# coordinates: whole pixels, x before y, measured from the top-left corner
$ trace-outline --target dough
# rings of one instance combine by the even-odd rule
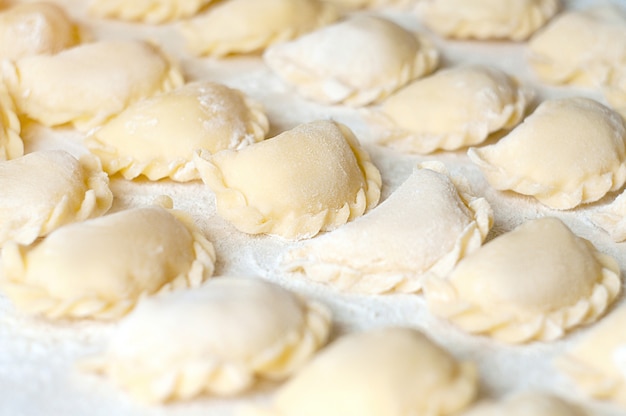
[[[582,204],[598,200],[608,192],[620,189],[626,180],[626,126],[620,115],[592,99],[577,97],[545,101],[520,125],[497,143],[480,148],[471,148],[468,153],[471,160],[480,167],[491,186],[499,190],[512,190],[519,193],[533,196],[549,207],[557,209],[570,209]]]
[[[574,346],[569,348],[565,355],[558,357],[555,363],[558,368],[586,394],[597,399],[606,399],[615,401],[621,405],[626,407],[626,334],[623,329],[626,324],[626,306],[623,305],[613,311],[602,320],[591,328],[580,338],[575,341]]]
[[[543,30],[537,33],[528,43],[528,61],[539,78],[546,82],[558,84],[575,84],[595,87],[606,83],[612,72],[626,64],[626,12],[615,5],[607,5],[582,10],[568,11],[558,16]]]
[[[81,40],[81,30],[65,12],[62,8],[52,3],[44,2],[35,2],[31,3],[18,3],[0,12],[0,58],[13,60],[28,56],[42,54],[54,54],[64,49],[77,45]]]
[[[158,207],[147,207],[128,210],[65,226],[52,232],[44,239],[28,247],[9,240],[2,249],[2,271],[0,287],[19,309],[27,313],[44,315],[49,318],[82,318],[115,319],[129,312],[141,296],[182,287],[197,286],[213,274],[215,255],[212,245],[183,213]]]
[[[421,21],[432,30],[445,37],[465,39],[469,38],[482,39],[509,39],[518,41],[526,39],[555,15],[559,10],[560,4],[559,0],[421,0],[417,2],[416,11]]]
[[[549,393],[535,392],[530,391],[516,394],[506,398],[500,402],[494,403],[487,402],[478,404],[467,412],[463,413],[462,416],[569,416],[591,416],[577,406],[555,395]]]
[[[380,128],[380,143],[411,153],[429,153],[439,149],[453,150],[483,142],[491,133],[504,129],[511,129],[520,122],[526,109],[528,95],[517,82],[501,70],[480,65],[471,65],[442,70],[431,76],[415,81],[387,98],[382,104],[380,110],[373,113],[374,127]]]
[[[137,102],[109,121],[101,128],[86,138],[85,143],[88,149],[100,158],[106,171],[110,174],[120,173],[127,179],[133,179],[143,174],[151,180],[157,180],[168,177],[181,182],[200,178],[193,164],[192,155],[195,149],[205,149],[212,153],[225,149],[240,149],[252,143],[263,140],[269,128],[269,123],[261,104],[247,97],[240,91],[212,82],[195,82],[166,93]]]
[[[292,41],[274,45],[268,48],[263,57],[267,65],[304,97],[327,104],[343,103],[353,106],[363,106],[382,99],[409,82],[434,70],[438,62],[438,53],[430,41],[421,35],[409,31],[387,19],[370,15],[356,15],[343,21],[317,30]]]
[[[2,72],[9,91],[14,99],[19,113],[47,126],[54,126],[70,123],[75,127],[84,131],[99,125],[134,102],[160,92],[169,90],[183,84],[183,76],[179,69],[165,57],[159,48],[144,41],[100,41],[81,45],[64,50],[55,55],[42,55],[25,57],[14,62],[2,61]]]
[[[24,144],[21,135],[21,123],[18,117],[14,103],[4,83],[0,82],[0,162],[20,157],[24,154]]]
[[[190,398],[206,393],[217,395],[232,395],[241,393],[252,386],[257,378],[283,379],[305,363],[328,338],[330,325],[330,312],[320,304],[308,301],[276,285],[258,279],[220,276],[197,288],[182,290],[141,300],[133,311],[122,320],[107,349],[101,357],[93,358],[83,363],[84,367],[104,373],[138,399],[145,402],[159,402]]]
[[[332,284],[342,290],[369,293],[400,292],[410,293],[421,290],[424,278],[431,273],[446,275],[451,271],[460,258],[480,247],[491,226],[492,220],[492,211],[486,200],[473,195],[466,180],[459,177],[449,177],[440,163],[433,162],[418,169],[386,200],[372,211],[332,232],[317,237],[287,252],[282,264],[290,271],[301,272],[313,280]]]
[[[322,231],[331,230],[359,216],[379,202],[381,183],[380,173],[354,135],[346,126],[330,121],[315,121],[297,127],[272,138],[237,151],[225,150],[212,155],[205,151],[196,153],[194,159],[203,181],[216,193],[217,212],[241,231],[251,234],[267,233],[295,240],[311,237]]]
[[[108,185],[108,177],[102,170],[97,160],[93,157],[85,156],[78,160],[62,149],[30,153],[22,157],[0,163],[0,248],[8,239],[23,244],[30,244],[38,237],[43,236],[55,229],[68,223],[82,221],[88,218],[100,216],[108,211],[112,204],[113,195]]]
[[[462,259],[450,275],[430,278],[424,288],[429,308],[434,314],[448,319],[468,332],[488,335],[498,340],[509,343],[520,343],[534,340],[549,341],[559,338],[575,327],[596,321],[615,300],[621,289],[620,268],[613,258],[598,252],[590,242],[575,235],[557,218],[546,217],[531,220],[483,245],[480,249]]]
[[[89,10],[90,14],[97,17],[113,18],[132,21],[138,21],[150,24],[156,24],[168,22],[183,18],[187,18],[195,15],[204,7],[215,0],[134,0],[130,1],[126,0],[94,0],[90,5]]]
[[[474,400],[477,388],[477,373],[473,364],[465,362],[461,363],[419,331],[411,328],[393,327],[353,333],[343,336],[319,353],[293,377],[280,387],[274,396],[271,410],[248,414],[280,416],[344,416],[348,415],[371,416],[393,416],[416,415],[442,416],[456,414]]]
[[[187,47],[192,54],[201,55],[221,56],[261,51],[271,44],[286,41],[323,26],[337,19],[338,14],[335,8],[323,1],[315,0],[225,0],[212,7],[205,13],[180,25],[180,30],[186,41]]]

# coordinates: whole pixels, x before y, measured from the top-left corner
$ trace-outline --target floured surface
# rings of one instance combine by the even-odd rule
[[[333,338],[344,332],[393,325],[407,325],[421,329],[459,359],[474,361],[478,367],[481,383],[480,398],[493,399],[530,388],[551,391],[578,403],[584,397],[565,377],[558,373],[552,361],[587,330],[576,330],[558,342],[507,346],[483,337],[466,334],[428,312],[423,295],[368,295],[342,294],[331,288],[312,283],[299,276],[280,274],[278,264],[279,256],[294,244],[275,237],[246,236],[217,215],[213,193],[201,181],[187,183],[135,181],[131,182],[116,177],[110,182],[115,198],[111,212],[152,203],[155,197],[166,193],[173,199],[175,208],[187,211],[214,244],[217,254],[216,276],[233,275],[258,276],[275,282],[329,306],[334,316]],[[598,202],[569,211],[553,211],[531,198],[492,189],[476,166],[469,161],[464,150],[421,156],[408,155],[375,145],[375,139],[359,111],[345,107],[319,105],[300,98],[262,63],[260,55],[224,59],[194,58],[184,50],[184,44],[174,25],[150,26],[91,19],[87,24],[96,39],[138,38],[165,41],[164,46],[169,54],[180,60],[188,81],[199,80],[217,81],[241,90],[264,105],[271,123],[269,138],[305,122],[330,118],[345,124],[353,130],[380,170],[383,179],[382,200],[386,199],[410,174],[419,161],[441,160],[452,173],[466,175],[475,193],[488,199],[494,209],[495,221],[489,240],[529,219],[549,215],[561,218],[577,235],[591,240],[601,252],[616,257],[622,270],[626,269],[625,245],[613,243],[609,235],[592,224],[588,216],[613,200],[616,194],[609,194]],[[79,372],[75,367],[76,360],[102,350],[115,328],[115,324],[84,322],[51,322],[29,318],[17,312],[5,297],[0,296],[0,415],[129,416],[139,415],[190,416],[194,415],[231,416],[239,404],[266,400],[276,386],[268,384],[237,399],[203,398],[187,402],[151,407],[138,404],[106,379]],[[463,63],[488,63],[517,76],[522,83],[535,89],[537,99],[585,95],[605,102],[600,92],[573,87],[547,87],[540,84],[524,57],[525,45],[507,42],[485,42],[445,41],[430,35],[442,53],[444,68]],[[32,125],[23,127],[27,151],[62,147],[77,155],[86,152],[80,143],[83,134],[63,128],[52,130]],[[626,411],[608,403],[583,401],[593,415],[618,416]],[[389,9],[379,12],[410,28],[419,28],[416,17]],[[76,18],[82,19],[87,2],[76,0],[57,0]],[[592,0],[573,0],[565,3],[568,9],[598,3]],[[622,295],[617,302],[625,303]]]

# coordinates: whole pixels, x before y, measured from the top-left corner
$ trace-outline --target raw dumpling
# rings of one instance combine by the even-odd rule
[[[354,135],[346,126],[330,121],[317,121],[298,126],[275,137],[252,145],[238,151],[226,150],[213,155],[205,151],[196,154],[194,160],[204,182],[216,193],[217,212],[241,231],[251,234],[263,233],[276,235],[289,239],[301,239],[311,237],[322,231],[331,230],[361,215],[367,210],[378,203],[382,183],[380,173]]]
[[[212,7],[204,14],[181,24],[180,28],[191,53],[198,55],[210,55],[219,57],[230,54],[250,53],[263,50],[271,44],[292,39],[338,19],[338,14],[335,8],[323,1],[315,0],[226,0]]]
[[[90,359],[83,364],[86,368],[104,373],[141,401],[152,403],[191,398],[206,393],[217,395],[233,395],[241,393],[252,386],[256,379],[263,378],[278,380],[285,378],[305,363],[328,338],[330,326],[330,312],[322,305],[308,301],[276,285],[258,279],[231,277],[219,277],[198,288],[178,291],[141,300],[133,311],[122,320],[107,349],[101,357]]]
[[[200,178],[191,157],[196,149],[205,149],[212,153],[226,149],[239,149],[264,139],[270,125],[261,104],[247,97],[240,91],[213,82],[195,82],[166,93],[140,101],[132,105],[86,138],[85,143],[89,150],[100,158],[106,171],[110,174],[120,173],[128,180],[143,174],[151,180],[157,180],[167,177],[177,181],[188,181]]]
[[[459,361],[416,329],[396,327],[380,329],[346,335],[325,348],[279,389],[274,396],[271,410],[258,409],[247,414],[263,416],[344,416],[348,415],[371,416],[390,416],[421,415],[438,416],[455,415],[473,401],[477,388],[477,373],[473,364]]]
[[[21,137],[21,123],[18,117],[14,103],[4,83],[0,81],[0,162],[20,157],[24,154],[24,143]]]
[[[626,306],[620,306],[592,328],[567,351],[564,356],[559,357],[556,362],[558,368],[563,372],[583,391],[594,398],[613,400],[626,407],[626,333],[624,329],[626,322]]]
[[[472,408],[467,412],[463,413],[462,416],[567,416],[588,416],[587,413],[577,406],[561,398],[549,393],[531,392],[525,392],[516,394],[496,403],[480,403]]]
[[[381,143],[404,151],[418,153],[429,153],[439,149],[454,150],[483,142],[491,133],[504,129],[510,129],[520,122],[524,115],[527,103],[527,95],[516,81],[499,69],[475,65],[453,68],[439,71],[433,75],[416,81],[395,93],[384,101],[379,111],[373,113],[374,126],[381,127]]]
[[[334,231],[311,240],[287,253],[283,264],[291,271],[302,272],[311,279],[332,284],[342,290],[369,293],[398,292],[415,292],[421,290],[424,278],[431,273],[446,275],[451,271],[460,258],[480,247],[490,228],[492,220],[491,208],[485,199],[474,196],[464,178],[450,178],[440,163],[430,163],[415,171],[390,197],[374,210]]]
[[[451,38],[499,39],[524,40],[545,24],[548,20],[558,12],[560,4],[559,0],[421,0],[417,2],[416,10],[421,21],[428,27],[440,35]]]
[[[23,244],[30,244],[36,239],[67,223],[80,221],[104,214],[112,205],[113,195],[108,186],[108,177],[102,170],[97,160],[91,156],[85,156],[78,160],[68,153],[61,150],[32,152],[22,157],[0,163],[0,248],[8,239]]]
[[[77,45],[81,39],[80,29],[65,12],[62,8],[52,3],[42,2],[18,3],[0,12],[0,58],[14,60],[27,56],[42,54],[54,54],[64,49]]]
[[[605,5],[581,11],[569,11],[558,16],[546,28],[535,35],[528,43],[528,61],[535,72],[543,81],[559,84],[569,83],[595,87],[605,83],[614,70],[621,68],[626,64],[626,12],[616,6]]]
[[[305,97],[320,102],[330,104],[342,103],[354,106],[362,106],[380,100],[409,82],[433,71],[438,62],[438,53],[430,41],[421,35],[409,31],[387,19],[366,15],[356,15],[346,20],[320,29],[292,41],[274,45],[266,50],[264,57],[266,64]]]
[[[215,0],[134,0],[130,1],[126,0],[94,0],[90,5],[89,11],[93,16],[133,21],[139,21],[151,24],[158,24],[192,16],[196,14],[204,7]]]
[[[13,62],[3,61],[2,72],[8,88],[15,101],[19,113],[48,126],[53,126],[71,123],[80,130],[86,130],[99,125],[134,102],[162,91],[167,91],[183,84],[183,76],[179,69],[170,62],[157,47],[142,41],[101,41],[81,45],[64,50],[55,55],[42,55],[26,57]]]
[[[463,258],[449,276],[433,277],[427,281],[424,288],[429,307],[434,314],[447,318],[468,332],[488,335],[507,343],[520,343],[534,340],[549,341],[562,337],[565,332],[575,327],[596,321],[614,301],[621,289],[620,268],[613,258],[598,252],[590,242],[573,234],[566,225],[556,218],[547,217],[529,221],[487,243],[473,253]]]
[[[84,318],[113,319],[127,313],[141,296],[180,287],[197,286],[213,274],[215,255],[212,244],[205,238],[185,214],[155,206],[128,210],[61,227],[31,246],[24,246],[12,241],[5,243],[2,252],[2,271],[0,286],[5,294],[22,310],[28,313],[41,314],[51,318]]]
[[[499,190],[512,190],[521,194],[533,196],[549,207],[557,209],[570,209],[582,204],[598,200],[608,192],[620,189],[626,180],[626,126],[620,115],[603,105],[588,98],[577,97],[544,101],[537,109],[509,134],[493,145],[470,149],[468,153],[472,161],[480,167],[491,186]]]

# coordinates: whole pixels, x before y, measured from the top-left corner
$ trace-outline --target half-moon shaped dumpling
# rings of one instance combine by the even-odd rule
[[[524,122],[495,144],[479,148],[471,148],[468,153],[471,160],[479,166],[491,186],[499,190],[512,190],[521,194],[533,196],[549,207],[557,209],[570,209],[582,204],[598,200],[608,192],[618,190],[626,182],[626,124],[619,114],[605,106],[588,98],[577,97],[544,101]]]
[[[535,73],[544,81],[557,84],[576,84],[595,87],[605,83],[613,71],[623,67],[626,47],[626,12],[615,5],[606,5],[585,10],[572,10],[559,15],[543,30],[539,32],[529,41],[527,59]]]
[[[416,415],[451,416],[463,409],[474,399],[477,388],[477,374],[474,364],[466,362],[459,362],[445,350],[433,342],[417,329],[393,327],[354,333],[341,337],[319,353],[275,393],[270,410],[258,409],[250,414],[262,416],[343,416],[348,415],[371,416],[393,416]]]
[[[570,416],[590,416],[580,407],[572,403],[553,394],[531,391],[510,396],[499,402],[483,402],[473,407],[467,412],[462,413],[462,416]]]
[[[134,102],[160,92],[169,90],[183,84],[183,76],[179,69],[166,58],[159,48],[142,41],[101,41],[84,44],[64,50],[54,55],[42,55],[25,57],[14,62],[2,61],[2,72],[9,91],[14,98],[18,112],[44,125],[53,126],[71,123],[80,130],[86,130],[99,125]]]
[[[409,82],[434,70],[438,62],[438,53],[430,41],[421,35],[409,31],[387,19],[368,15],[356,15],[343,21],[317,30],[292,41],[274,45],[267,49],[264,55],[265,63],[288,83],[294,86],[298,93],[309,99],[329,104],[343,103],[353,106],[363,106],[382,99]]]
[[[157,24],[190,17],[196,14],[204,7],[215,0],[134,0],[130,1],[126,0],[95,0],[90,4],[89,13],[97,17],[114,18],[123,20],[144,22],[150,24]]]
[[[275,137],[246,147],[238,151],[224,150],[213,155],[205,151],[195,154],[194,160],[204,182],[216,193],[217,212],[241,231],[251,234],[262,233],[276,235],[289,239],[303,239],[337,227],[361,215],[367,210],[378,203],[382,181],[378,170],[348,127],[331,121],[317,121],[298,126]]]
[[[8,240],[14,240],[22,244],[30,244],[38,237],[42,236],[63,225],[102,215],[112,206],[113,195],[108,185],[108,177],[102,170],[97,160],[91,156],[85,156],[78,160],[68,153],[60,150],[34,152],[18,158],[0,163],[0,247]]]
[[[518,41],[526,39],[555,15],[559,11],[560,1],[556,0],[421,0],[417,2],[416,11],[421,21],[432,30],[445,37],[462,39],[471,38],[484,40],[489,39],[509,39]]]
[[[546,217],[529,221],[509,232],[497,237],[462,259],[450,275],[430,278],[424,288],[429,307],[433,313],[448,319],[468,332],[488,335],[496,339],[510,343],[520,343],[534,340],[549,341],[562,337],[565,332],[575,327],[593,322],[606,311],[621,290],[620,268],[613,258],[598,252],[590,242],[573,234],[566,225],[556,218]]]
[[[28,56],[42,54],[54,54],[64,49],[77,45],[81,40],[81,30],[72,20],[61,7],[49,2],[36,2],[32,3],[18,3],[0,12],[0,58],[13,60]]]
[[[128,180],[144,175],[151,180],[158,180],[167,177],[180,182],[199,179],[199,175],[193,164],[192,156],[195,149],[205,149],[212,153],[226,149],[239,149],[249,144],[263,140],[269,128],[269,123],[261,104],[247,97],[240,91],[213,82],[197,82],[135,103],[88,136],[85,141],[87,148],[101,159],[105,171],[111,174],[120,173]]]
[[[400,292],[410,293],[419,291],[426,276],[432,273],[446,275],[452,270],[460,258],[480,247],[490,228],[492,220],[491,208],[485,199],[474,196],[464,178],[450,178],[440,163],[431,163],[415,171],[390,197],[372,211],[330,233],[319,236],[288,252],[283,261],[285,267],[291,271],[301,272],[313,280],[332,284],[342,290],[369,293]]]
[[[386,99],[378,111],[371,113],[374,126],[381,130],[381,143],[404,151],[415,153],[429,153],[439,149],[453,150],[483,142],[491,133],[504,129],[510,129],[519,123],[523,117],[526,108],[528,95],[515,80],[502,71],[495,68],[477,65],[442,70],[428,77],[420,79],[401,89]]]
[[[626,324],[626,306],[620,306],[591,328],[562,356],[556,359],[557,368],[568,376],[576,385],[580,389],[593,398],[612,400],[626,407],[626,333],[623,329]]]
[[[24,143],[20,135],[22,127],[16,109],[14,102],[3,82],[0,82],[0,162],[20,157],[24,154]]]
[[[338,18],[338,13],[335,8],[323,1],[317,0],[227,0],[214,5],[203,14],[180,25],[181,32],[186,40],[187,46],[191,53],[198,55],[210,55],[219,57],[231,54],[237,54],[261,51],[271,44],[292,39],[332,22]]]
[[[108,347],[101,357],[88,359],[84,364],[85,368],[104,373],[138,399],[145,402],[160,402],[190,398],[206,393],[217,395],[235,395],[251,387],[257,379],[283,379],[303,365],[328,339],[330,324],[330,313],[323,305],[308,301],[276,285],[258,279],[231,277],[219,277],[197,288],[182,290],[141,300],[133,311],[122,320]]]
[[[128,210],[64,226],[54,231],[43,239],[29,246],[21,245],[13,241],[6,242],[2,251],[2,271],[0,287],[18,308],[28,313],[45,315],[50,318],[85,318],[112,319],[127,313],[141,296],[180,287],[197,286],[213,274],[215,255],[212,244],[205,238],[185,214],[155,206]]]

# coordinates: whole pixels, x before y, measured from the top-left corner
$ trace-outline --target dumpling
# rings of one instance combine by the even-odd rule
[[[60,150],[32,152],[22,157],[0,163],[0,248],[8,239],[23,244],[30,244],[38,237],[45,235],[64,224],[81,221],[91,217],[96,217],[106,213],[112,204],[113,195],[108,185],[108,177],[102,170],[97,160],[93,157],[84,156],[78,160],[67,152]]]
[[[141,296],[180,287],[197,286],[213,274],[215,255],[213,247],[184,213],[154,206],[127,210],[62,227],[30,246],[21,245],[13,241],[6,242],[2,251],[2,269],[0,287],[19,309],[27,313],[43,315],[50,318],[86,318],[109,319],[117,318],[128,312]]]
[[[568,11],[558,16],[543,30],[539,32],[529,41],[527,58],[530,65],[535,72],[543,81],[558,84],[576,84],[588,86],[598,86],[604,84],[614,70],[623,67],[626,60],[626,12],[615,5],[606,5],[585,10]]]
[[[587,98],[576,97],[543,101],[537,109],[509,134],[494,144],[479,148],[471,148],[468,153],[471,160],[479,166],[491,186],[499,190],[512,190],[521,194],[533,196],[547,206],[557,209],[570,209],[599,199],[609,192],[620,189],[626,180],[626,125],[620,115],[600,103]]]
[[[462,416],[500,416],[504,415],[509,416],[591,416],[581,408],[572,403],[553,394],[547,393],[529,391],[512,395],[499,402],[490,402],[480,403],[472,408],[467,412],[463,413]]]
[[[88,136],[85,141],[87,148],[99,157],[105,170],[110,174],[120,173],[127,179],[133,179],[143,174],[151,180],[157,180],[168,177],[181,182],[200,178],[193,164],[192,155],[195,149],[205,149],[212,153],[226,149],[239,149],[264,139],[270,125],[261,104],[249,98],[239,91],[214,82],[195,82],[166,93],[135,103]]]
[[[14,102],[7,89],[4,83],[0,81],[0,162],[20,157],[24,154],[24,143],[21,137],[21,123],[17,114]]]
[[[455,415],[473,401],[477,388],[477,374],[474,364],[466,362],[459,362],[445,350],[416,329],[397,327],[392,327],[348,334],[338,339],[319,353],[294,376],[278,389],[273,398],[271,408],[250,410],[248,415],[271,416],[343,416],[347,415],[378,416],[430,415],[435,416]]]
[[[274,45],[265,50],[264,59],[267,65],[304,97],[327,104],[337,104],[341,103],[353,106],[362,106],[381,100],[402,86],[434,70],[438,63],[438,52],[426,37],[409,31],[387,19],[368,15],[356,15],[343,21],[317,30],[292,41]]]
[[[230,222],[239,230],[251,234],[272,234],[288,239],[303,239],[337,227],[359,216],[378,203],[382,183],[380,173],[354,135],[346,126],[330,121],[317,121],[298,126],[275,137],[246,147],[238,151],[225,150],[212,155],[206,150],[195,154],[194,161],[203,181],[215,192],[218,214]]]
[[[573,234],[565,224],[556,218],[547,217],[528,221],[509,232],[497,237],[462,259],[449,276],[433,277],[426,282],[424,289],[429,308],[434,314],[448,319],[468,332],[488,335],[503,342],[520,343],[534,340],[549,341],[562,337],[565,333],[575,327],[596,321],[614,301],[621,290],[620,269],[616,261],[611,257],[598,252],[590,242]]]
[[[527,105],[528,93],[512,78],[501,70],[480,65],[472,65],[442,70],[428,77],[420,79],[401,89],[386,99],[379,110],[371,113],[374,127],[380,129],[380,143],[412,153],[429,153],[439,149],[454,150],[483,142],[491,133],[504,129],[510,129],[519,123],[523,117]]]
[[[421,21],[432,30],[443,36],[451,38],[499,39],[524,40],[549,21],[559,10],[560,0],[422,0],[417,2],[416,11]]]
[[[283,260],[283,266],[291,271],[304,273],[310,279],[331,284],[342,290],[369,293],[400,292],[415,292],[421,290],[425,277],[431,273],[446,275],[452,270],[459,259],[480,247],[491,226],[492,220],[492,211],[485,199],[474,196],[465,178],[449,177],[440,163],[430,163],[418,169],[386,200],[372,211],[332,232],[315,238],[289,251]]]
[[[201,394],[230,395],[239,394],[253,386],[257,379],[282,380],[304,364],[328,339],[330,324],[330,312],[322,305],[302,298],[276,285],[254,278],[219,277],[197,288],[182,290],[141,300],[133,311],[121,321],[106,350],[100,357],[91,358],[82,363],[83,368],[94,370],[105,374],[139,400],[152,403],[192,398]]]
[[[150,24],[157,24],[190,17],[196,14],[203,8],[215,0],[134,0],[130,1],[126,0],[96,0],[90,3],[89,10],[90,14],[98,17],[113,18],[132,21],[138,21]]]
[[[620,306],[601,321],[591,328],[569,348],[563,356],[558,357],[555,363],[559,370],[565,374],[581,390],[588,395],[598,399],[612,400],[626,407],[626,334],[623,329],[626,324],[626,306]]]
[[[49,2],[36,2],[32,3],[17,3],[0,12],[0,58],[14,60],[29,56],[43,54],[54,54],[62,50],[79,44],[81,40],[81,29],[65,12],[61,7]]]
[[[323,1],[317,0],[227,0],[214,5],[203,14],[180,25],[180,29],[190,52],[196,55],[209,55],[219,57],[231,54],[241,54],[261,51],[271,44],[289,40],[328,24],[338,18],[338,13],[335,8]]]
[[[9,91],[14,99],[19,113],[47,126],[55,126],[70,123],[80,130],[87,130],[101,124],[134,102],[160,92],[170,90],[183,84],[183,77],[178,67],[168,60],[158,47],[142,41],[101,41],[81,45],[64,50],[54,55],[42,55],[25,57],[14,62],[3,61],[2,72]]]

